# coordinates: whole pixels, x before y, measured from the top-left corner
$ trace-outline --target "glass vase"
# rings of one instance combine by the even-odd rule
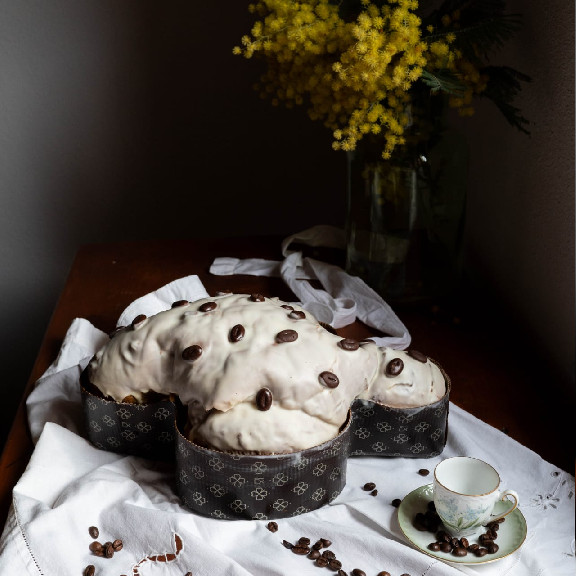
[[[348,163],[346,230],[346,268],[349,273],[360,277],[386,300],[390,302],[443,301],[455,296],[460,286],[462,275],[462,244],[465,219],[467,162],[467,146],[459,135],[448,132],[433,140],[396,148],[390,160],[381,159],[382,143],[366,137],[359,142],[356,150],[347,153]]]

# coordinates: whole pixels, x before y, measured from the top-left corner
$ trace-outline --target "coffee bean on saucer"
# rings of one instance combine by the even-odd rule
[[[440,551],[440,544],[437,542],[433,542],[429,544],[427,548],[432,551]]]
[[[467,556],[468,552],[466,549],[467,548],[462,547],[458,546],[460,547],[455,547],[452,551],[452,555],[459,557],[462,557]]]
[[[469,544],[468,550],[472,552],[475,552],[481,547],[477,544],[471,544],[470,546]]]
[[[449,542],[451,539],[450,535],[446,532],[443,530],[441,530],[436,533],[436,537],[437,541],[442,542]]]
[[[181,300],[179,300],[172,303],[171,307],[174,308],[185,306],[189,305],[191,303],[187,300],[183,299]]]
[[[486,555],[488,552],[489,551],[485,548],[481,547],[474,551],[474,555],[478,557],[482,557]]]
[[[277,532],[278,530],[278,525],[276,522],[272,521],[267,524],[267,529],[272,532]]]
[[[376,484],[373,482],[368,482],[363,486],[363,490],[368,491],[370,491],[376,488]]]
[[[217,308],[217,303],[212,301],[210,301],[202,304],[198,309],[201,312],[208,312],[212,311]]]
[[[469,542],[466,537],[462,537],[459,542],[460,542],[461,547],[468,548],[469,546]]]
[[[440,551],[445,552],[443,553],[448,553],[452,551],[452,546],[450,542],[441,542],[440,545]]]
[[[495,554],[499,549],[499,545],[494,542],[490,542],[492,543],[487,544],[486,548],[489,554]]]
[[[94,576],[95,574],[95,566],[93,565],[87,565],[83,573],[83,576]]]
[[[89,529],[89,533],[92,538],[94,539],[98,538],[99,534],[99,529],[95,526],[91,526]]]

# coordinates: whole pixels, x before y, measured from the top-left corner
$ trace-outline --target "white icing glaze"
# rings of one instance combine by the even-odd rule
[[[335,436],[345,421],[352,401],[358,397],[397,407],[421,406],[437,401],[446,393],[444,380],[438,368],[428,360],[424,364],[403,352],[378,347],[372,342],[363,343],[355,350],[345,350],[338,344],[343,338],[325,330],[310,313],[295,305],[294,310],[304,312],[305,318],[293,318],[280,300],[274,298],[255,303],[247,294],[235,294],[204,299],[159,313],[119,332],[95,355],[88,367],[88,379],[107,396],[119,401],[130,395],[142,402],[144,393],[176,394],[188,409],[192,433],[218,449],[269,452],[291,452],[317,445]],[[269,410],[258,409],[256,397],[261,388],[268,388],[272,395],[272,404]],[[386,372],[386,366],[393,357],[401,357],[405,367],[398,376],[390,377]],[[299,336],[293,342],[277,342],[276,335],[284,330],[295,330]],[[325,370],[337,376],[340,384],[330,389],[319,377]],[[183,359],[183,351],[192,346],[201,346],[201,355],[193,360]],[[243,338],[235,342],[230,339],[231,328],[239,324],[246,330]],[[208,302],[216,303],[214,310],[202,312],[199,307]]]

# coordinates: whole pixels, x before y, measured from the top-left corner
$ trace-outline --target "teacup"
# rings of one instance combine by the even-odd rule
[[[452,536],[459,537],[472,535],[482,527],[491,522],[499,520],[511,512],[518,506],[519,500],[518,494],[512,490],[499,491],[500,478],[497,472],[491,465],[478,459],[467,457],[452,457],[444,460],[437,465],[434,472],[433,495],[436,510],[445,528]],[[515,501],[502,514],[493,515],[494,506],[499,501],[505,501],[509,496]]]

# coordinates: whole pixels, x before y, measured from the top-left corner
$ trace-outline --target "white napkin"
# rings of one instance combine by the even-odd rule
[[[395,576],[406,573],[416,576],[455,576],[462,573],[491,576],[566,576],[574,574],[574,478],[500,432],[451,404],[449,439],[442,456],[430,459],[350,458],[345,489],[334,502],[316,511],[278,522],[278,533],[268,532],[265,521],[224,521],[198,516],[183,507],[173,489],[174,477],[172,465],[113,454],[96,449],[82,437],[81,410],[77,389],[80,370],[103,341],[104,334],[85,320],[77,319],[71,326],[57,360],[40,380],[28,400],[29,419],[35,438],[39,438],[29,465],[14,490],[12,507],[0,541],[0,576],[79,576],[88,564],[94,564],[97,574],[141,576],[183,576],[190,570],[194,576],[209,574],[238,576],[253,575],[320,574],[310,559],[295,555],[281,545],[283,539],[294,542],[302,536],[331,539],[331,547],[349,574],[356,566],[371,576],[385,569]],[[442,458],[465,454],[484,459],[500,470],[503,486],[515,489],[520,494],[520,508],[528,523],[528,537],[522,548],[505,559],[478,567],[457,567],[427,556],[414,549],[401,534],[392,501],[431,481],[417,473],[422,467],[431,470]],[[125,547],[110,559],[96,557],[89,552],[89,526],[100,528],[100,541],[122,539]],[[174,299],[190,298],[196,283],[184,278],[173,285],[163,306],[168,309]],[[368,480],[376,483],[379,494],[375,497],[361,489]],[[149,310],[146,296],[128,314]],[[150,558],[173,553],[174,559],[162,564]]]
[[[240,259],[228,257],[216,258],[209,271],[216,275],[244,274],[270,276],[281,276],[297,297],[303,308],[309,311],[319,320],[337,328],[350,324],[358,318],[367,325],[391,336],[370,338],[378,345],[398,349],[407,349],[411,341],[410,333],[389,305],[359,277],[351,276],[337,266],[303,256],[301,252],[289,250],[294,241],[304,245],[342,248],[344,244],[344,236],[343,231],[335,227],[319,225],[295,234],[282,241],[282,253],[285,259],[281,262],[258,259]],[[319,280],[324,289],[314,288],[308,280]]]

